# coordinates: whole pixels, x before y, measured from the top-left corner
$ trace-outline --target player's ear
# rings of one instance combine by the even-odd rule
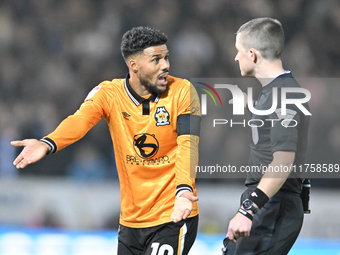
[[[138,64],[136,59],[134,58],[130,58],[127,60],[127,64],[130,71],[131,69],[135,74],[138,70]]]

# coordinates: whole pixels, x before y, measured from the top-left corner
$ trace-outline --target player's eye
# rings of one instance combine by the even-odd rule
[[[159,62],[159,58],[156,58],[152,59],[152,62],[158,63]]]

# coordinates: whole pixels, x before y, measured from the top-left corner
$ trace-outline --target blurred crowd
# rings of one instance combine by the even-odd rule
[[[17,0],[13,1],[3,0],[0,5],[0,176],[11,178],[21,175],[40,175],[65,176],[80,180],[116,178],[116,173],[111,140],[106,123],[103,120],[89,132],[85,139],[26,169],[18,171],[12,166],[12,161],[19,151],[8,144],[13,139],[40,138],[52,131],[63,119],[77,110],[89,91],[101,81],[124,77],[127,69],[120,53],[120,43],[122,35],[134,26],[151,26],[159,29],[168,35],[171,67],[170,74],[189,79],[193,77],[240,77],[238,65],[234,61],[235,53],[235,33],[241,24],[253,18],[264,16],[269,16],[281,20],[286,36],[286,46],[283,53],[284,68],[291,69],[295,77],[306,78],[340,78],[340,52],[338,48],[340,41],[340,2],[336,0],[287,0],[283,1],[267,0],[170,0],[126,0],[122,1],[100,0]],[[340,92],[335,79],[325,86],[320,82],[302,84],[312,92],[311,109],[315,109],[316,121],[312,121],[310,136],[309,158],[316,161],[337,162],[340,150],[340,118],[338,112],[340,108]],[[233,150],[231,143],[226,143],[225,154]],[[225,135],[224,141],[236,138]]]

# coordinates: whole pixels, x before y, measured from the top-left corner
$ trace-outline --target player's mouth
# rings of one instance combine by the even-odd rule
[[[167,85],[168,81],[167,76],[168,76],[168,72],[164,73],[163,73],[158,76],[158,81],[163,85]]]

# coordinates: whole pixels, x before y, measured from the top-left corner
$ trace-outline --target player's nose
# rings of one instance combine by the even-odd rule
[[[161,67],[161,70],[166,71],[164,70],[169,70],[170,66],[169,60],[167,59],[163,59]]]

